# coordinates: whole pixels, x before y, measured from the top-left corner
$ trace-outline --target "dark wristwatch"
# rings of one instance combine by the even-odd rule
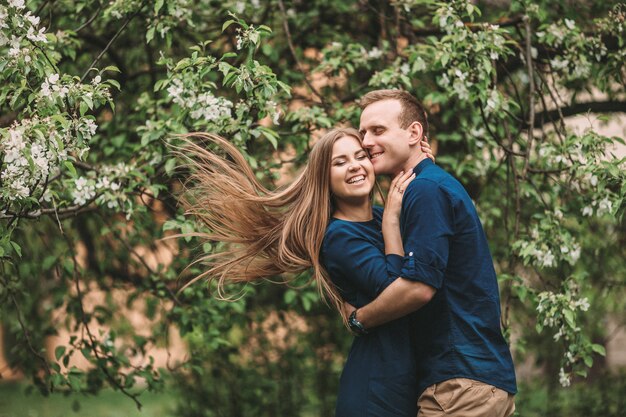
[[[350,315],[348,319],[348,325],[350,329],[355,335],[360,336],[368,334],[368,332],[363,325],[356,317],[356,314],[358,309],[355,309]]]

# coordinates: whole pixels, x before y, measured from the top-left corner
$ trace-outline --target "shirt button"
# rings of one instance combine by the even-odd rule
[[[409,256],[413,256],[413,252],[409,252]]]

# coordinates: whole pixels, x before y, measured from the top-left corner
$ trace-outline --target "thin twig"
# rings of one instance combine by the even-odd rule
[[[523,17],[526,30],[526,57],[529,80],[529,114],[527,147],[525,157],[525,164],[522,172],[522,176],[525,177],[528,171],[531,151],[533,142],[533,133],[535,117],[535,108],[534,110],[535,102],[535,90],[532,53],[532,38],[530,19],[527,15]]]
[[[323,97],[312,84],[309,80],[305,70],[297,56],[293,43],[288,23],[288,18],[285,9],[283,1],[279,0],[279,5],[283,19],[283,25],[284,29],[287,39],[289,48],[299,70],[304,76],[304,80],[314,95],[318,97],[324,106],[325,101]]]
[[[91,350],[97,360],[99,369],[103,372],[111,384],[121,391],[125,395],[133,400],[140,411],[142,406],[142,404],[137,400],[138,395],[129,392],[110,374],[103,362],[103,358],[97,348],[97,342],[95,337],[89,327],[85,312],[83,306],[83,298],[80,286],[79,275],[77,265],[78,265],[75,252],[73,247],[73,243],[67,235],[64,235],[67,244],[70,251],[73,263],[73,277],[77,294],[82,326],[87,333]]]
[[[17,317],[19,323],[27,343],[29,350],[43,363],[47,376],[51,375],[50,368],[48,362],[34,347],[31,339],[30,334],[23,320],[21,310],[19,304],[16,299],[13,290],[9,289],[9,287],[7,283],[3,277],[1,277],[3,286],[8,290],[9,296],[14,306]],[[4,263],[2,268],[4,269]]]
[[[145,0],[134,14],[128,17],[124,23],[120,28],[110,40],[106,46],[95,59],[88,68],[80,79],[81,84],[86,78],[91,70],[99,61],[105,53],[106,53],[113,43],[121,34],[127,26],[139,13],[143,8],[145,4]]]
[[[91,211],[97,209],[97,207],[88,207],[101,195],[97,194],[95,196],[88,200],[85,204],[72,206],[60,209],[54,208],[44,208],[29,212],[23,213],[8,213],[0,215],[0,219],[8,219],[20,218],[35,219],[45,215],[55,214],[59,218],[64,218],[76,215],[87,211]]]
[[[100,4],[97,9],[96,11],[91,18],[90,18],[78,28],[74,31],[77,33],[89,26],[98,16],[102,8],[102,4]]]
[[[524,156],[524,154],[519,152],[514,151],[512,148],[508,147],[504,144],[501,141],[497,136],[491,129],[488,122],[486,115],[485,115],[482,103],[479,103],[479,108],[481,112],[481,116],[484,124],[486,128],[490,135],[494,140],[507,154],[519,156]]]

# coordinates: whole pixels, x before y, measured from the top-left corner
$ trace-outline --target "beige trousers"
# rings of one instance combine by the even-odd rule
[[[418,417],[452,416],[463,417],[508,417],[515,411],[514,396],[489,384],[465,378],[454,378],[428,387],[418,399]]]

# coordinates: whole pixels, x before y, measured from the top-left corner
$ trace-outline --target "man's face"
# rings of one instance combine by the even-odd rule
[[[363,146],[368,152],[376,174],[383,174],[394,175],[403,170],[412,154],[411,144],[413,139],[410,129],[404,129],[400,127],[399,118],[402,109],[400,101],[393,99],[389,99],[372,103],[363,110],[360,120],[360,131],[363,136]]]

